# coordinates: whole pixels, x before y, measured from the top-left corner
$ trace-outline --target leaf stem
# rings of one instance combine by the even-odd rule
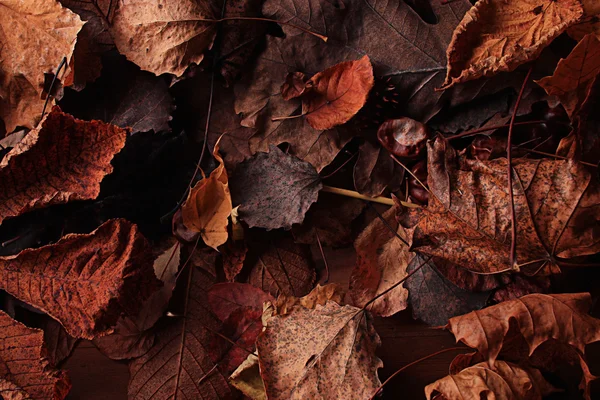
[[[462,133],[446,137],[447,140],[451,140],[465,137],[488,131],[504,128],[510,127],[510,124],[505,124],[503,125],[498,125],[480,128],[463,132]],[[548,123],[548,121],[542,120],[537,120],[533,121],[515,122],[513,126],[527,125],[531,125],[544,123]]]
[[[421,181],[414,173],[401,162],[397,159],[395,155],[391,154],[390,153],[390,157],[398,164],[416,180],[423,188],[425,190],[430,194],[431,194],[431,192],[429,188],[422,182]]]
[[[510,266],[514,269],[518,269],[516,262],[516,244],[517,236],[516,215],[513,189],[512,168],[512,136],[516,117],[520,103],[524,93],[525,88],[533,70],[533,66],[531,66],[524,80],[517,98],[511,118],[509,126],[506,151],[507,153],[507,175],[509,196],[510,200],[511,218],[511,235],[510,258]]]
[[[326,273],[326,276],[324,282],[325,283],[329,282],[330,274],[327,259],[323,249],[321,241],[318,233],[318,229],[319,228],[315,227],[315,234],[316,238],[319,248],[324,264]]]
[[[372,202],[383,204],[390,206],[394,206],[394,200],[390,198],[378,196],[379,197],[370,197],[359,193],[355,191],[323,185],[322,191],[335,194],[367,201]],[[403,206],[411,208],[419,208],[420,206],[416,204],[408,202],[400,201]]]
[[[66,67],[67,62],[67,58],[63,57],[51,82],[50,86],[48,90],[48,93],[43,106],[41,118],[43,119],[50,97],[52,97],[52,91],[55,85],[57,79],[60,72],[63,67]]]
[[[541,155],[558,159],[567,160],[568,160],[568,157],[561,156],[554,154],[526,148],[515,146],[512,147],[518,149],[523,150],[529,153]],[[595,168],[599,167],[598,166],[598,165],[592,163],[581,161],[577,161],[578,163]]]

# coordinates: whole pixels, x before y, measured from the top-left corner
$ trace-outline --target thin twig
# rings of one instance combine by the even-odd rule
[[[410,246],[406,240],[400,236],[397,232],[385,219],[378,210],[369,203],[369,204],[377,216],[386,227],[391,232],[403,243],[408,247],[410,247]]]
[[[516,146],[512,146],[514,150],[515,149],[518,149],[523,150],[529,153],[541,155],[558,159],[566,160],[570,159],[567,157],[561,156],[554,154],[526,148]],[[598,165],[592,163],[581,161],[575,161],[583,165],[589,166],[595,168],[599,167],[598,166]]]
[[[392,154],[390,154],[390,157],[398,164],[416,180],[427,192],[431,194],[431,192],[429,188],[408,168],[401,162]]]
[[[529,70],[524,80],[515,104],[509,127],[507,142],[507,175],[511,214],[511,236],[510,259],[510,266],[514,269],[518,268],[516,264],[516,244],[517,236],[516,215],[514,199],[512,173],[513,175],[512,166],[512,136],[516,117],[520,103],[524,93],[525,88],[533,70],[533,65]]]
[[[348,197],[355,198],[367,201],[372,202],[383,204],[390,206],[394,206],[394,200],[390,198],[384,197],[370,197],[359,193],[355,191],[323,185],[322,191],[325,192],[336,194]],[[410,208],[420,208],[420,206],[414,203],[399,201],[404,206]]]
[[[320,238],[318,232],[318,228],[315,227],[315,234],[317,241],[321,254],[324,264],[326,272],[326,276],[324,282],[326,284],[329,280],[330,276],[328,264],[326,256],[324,252]]]
[[[66,56],[65,58],[64,56],[58,67],[56,73],[53,78],[50,85],[47,96],[45,100],[42,112],[41,118],[43,119],[50,97],[52,97],[52,91],[55,85],[56,81],[61,69],[66,66],[67,60]]]
[[[321,177],[322,180],[325,179],[329,178],[334,175],[338,172],[345,166],[353,159],[358,155],[358,151],[357,153],[355,153],[345,161],[337,168],[331,173]]]
[[[480,128],[463,132],[455,135],[446,137],[446,140],[451,140],[459,138],[467,137],[473,135],[475,135],[479,133],[488,131],[493,130],[505,128],[509,128],[511,124],[503,124],[505,125],[500,125],[485,127]],[[534,121],[515,122],[513,126],[528,125],[545,123],[549,122],[545,120],[536,120]]]

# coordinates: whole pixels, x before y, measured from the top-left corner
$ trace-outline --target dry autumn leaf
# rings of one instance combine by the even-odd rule
[[[523,368],[511,363],[499,361],[492,368],[485,362],[466,368],[457,374],[447,376],[427,386],[425,392],[427,399],[432,399],[432,395],[436,393],[443,395],[445,399],[479,400],[485,398],[499,400],[540,400],[544,397],[554,392],[554,388],[546,381],[539,370],[531,368]]]
[[[582,0],[584,15],[582,21],[569,28],[567,32],[570,36],[576,40],[580,40],[587,34],[591,33],[596,35],[600,40],[600,4],[595,0]]]
[[[56,107],[45,118],[39,127],[28,133],[25,137],[0,163],[0,184],[2,188],[0,196],[0,222],[9,217],[17,216],[31,210],[76,200],[95,199],[99,193],[101,180],[112,171],[111,159],[124,147],[127,131],[115,126],[97,121],[82,121],[62,112]]]
[[[501,72],[511,72],[520,65],[536,59],[547,45],[570,26],[579,21],[584,12],[580,0],[513,0],[509,1],[497,0],[480,0],[467,13],[454,32],[447,51],[447,73],[445,81],[441,88],[446,89],[460,83],[486,76],[491,76]]]
[[[205,51],[212,46],[216,33],[216,24],[201,20],[214,18],[213,11],[209,2],[205,1],[181,0],[172,1],[152,0],[122,0],[115,13],[111,28],[111,33],[115,43],[120,52],[143,69],[158,75],[166,73],[172,74],[178,77],[182,75],[190,64],[198,64],[202,61]]]
[[[215,314],[221,321],[225,321],[233,312],[241,308],[250,308],[255,310],[262,311],[264,302],[274,302],[275,298],[262,290],[252,285],[243,283],[232,282],[228,283],[218,283],[210,287],[207,293],[209,305]]]
[[[332,301],[328,301],[324,306],[317,305],[315,309],[296,308],[289,314],[268,319],[266,330],[257,338],[257,348],[261,373],[269,399],[302,399],[311,398],[334,399],[368,399],[380,384],[376,371],[382,366],[381,360],[374,355],[380,340],[372,325],[370,316],[363,310],[349,306],[343,307]]]
[[[600,72],[600,41],[596,36],[589,34],[584,37],[572,51],[567,58],[563,59],[559,62],[553,75],[536,81],[541,86],[545,89],[548,94],[557,96],[571,118],[577,113],[587,97],[596,77]]]
[[[326,130],[347,122],[362,108],[374,83],[373,70],[369,57],[365,56],[358,60],[342,62],[314,75],[306,84],[306,89],[302,96],[302,112],[306,117],[310,125],[317,130]]]
[[[291,313],[295,308],[302,307],[308,309],[315,309],[317,305],[325,305],[329,300],[341,305],[344,295],[343,291],[339,285],[335,284],[329,284],[322,286],[318,283],[317,286],[306,295],[300,298],[292,296],[280,295],[274,303],[274,315],[285,315]]]
[[[239,206],[238,217],[252,227],[261,227],[269,230],[278,228],[291,229],[292,224],[302,222],[308,209],[317,199],[319,191],[322,187],[321,180],[312,165],[293,156],[286,154],[276,147],[271,145],[269,153],[258,153],[252,158],[238,165],[230,181],[232,190],[231,195],[235,206]]]
[[[90,234],[73,234],[63,237],[58,243],[35,249],[27,249],[14,256],[0,257],[0,287],[17,298],[47,313],[60,322],[72,337],[91,339],[109,332],[122,311],[126,311],[135,314],[140,305],[159,285],[152,270],[148,244],[136,226],[125,220],[110,220]]]
[[[507,187],[506,162],[504,158],[484,162],[457,155],[455,150],[441,137],[428,145],[428,185],[431,191],[428,207],[423,209],[409,209],[401,216],[404,226],[413,226],[412,250],[443,259],[476,273],[500,273],[513,269],[509,262],[511,221],[509,212],[510,202]],[[513,161],[513,184],[517,231],[516,261],[519,267],[531,271],[556,272],[564,259],[596,253],[600,248],[600,244],[594,238],[594,224],[588,222],[597,220],[597,210],[600,205],[600,188],[588,170],[581,163],[565,160],[547,160],[520,159]],[[582,226],[578,221],[589,221]]]
[[[41,0],[20,1],[16,0],[1,0],[0,6],[2,10],[0,43],[2,62],[0,66],[0,116],[4,121],[7,132],[12,132],[16,126],[35,127],[39,121],[44,103],[41,96],[44,84],[44,73],[54,72],[65,56],[69,62],[74,49],[78,33],[84,24],[77,15],[61,6],[57,1]]]
[[[218,250],[218,247],[226,242],[228,237],[228,233],[227,229],[229,216],[232,211],[232,202],[229,188],[227,172],[223,160],[219,154],[219,141],[215,145],[213,153],[218,165],[211,173],[209,177],[206,177],[198,182],[190,191],[187,199],[182,207],[183,224],[190,230],[200,233],[206,245]]]
[[[46,358],[46,345],[44,341],[44,334],[42,330],[29,328],[13,319],[4,312],[0,310],[0,339],[3,345],[0,350],[0,361],[2,365],[2,377],[0,384],[3,398],[7,399],[62,400],[66,397],[71,387],[69,380],[65,372],[54,369]]]

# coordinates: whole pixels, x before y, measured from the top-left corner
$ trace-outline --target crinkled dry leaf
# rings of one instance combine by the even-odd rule
[[[553,75],[536,81],[541,86],[545,89],[548,94],[557,96],[570,117],[576,114],[586,99],[596,77],[600,72],[600,41],[596,36],[589,34],[583,38],[571,52],[567,58],[560,60]]]
[[[299,298],[292,296],[280,295],[277,299],[274,306],[274,313],[277,315],[283,315],[291,313],[296,307],[303,307],[309,309],[315,309],[317,305],[324,305],[329,301],[333,301],[341,305],[344,295],[342,288],[336,284],[329,284],[322,286],[319,283],[311,292],[304,296]]]
[[[570,26],[577,22],[584,13],[580,0],[524,0],[514,1],[492,0],[480,0],[465,15],[459,26],[455,30],[447,51],[447,75],[442,88],[446,89],[456,84],[486,76],[491,76],[501,72],[513,71],[520,65],[536,59],[547,45]]]
[[[293,223],[301,223],[309,207],[317,200],[318,194],[322,186],[320,177],[312,165],[293,156],[286,154],[276,147],[271,146],[269,153],[258,153],[252,158],[238,165],[230,180],[233,203],[240,206],[238,212],[239,218],[247,223],[251,227],[260,227],[268,230],[281,228],[291,229]]]
[[[302,95],[306,89],[306,82],[308,78],[304,73],[300,72],[290,72],[286,77],[285,81],[281,87],[281,92],[283,99],[287,101]]]
[[[376,372],[382,365],[381,360],[375,356],[375,349],[380,344],[380,340],[372,325],[370,316],[363,310],[349,306],[343,307],[330,300],[323,306],[317,305],[316,309],[297,308],[287,315],[270,317],[265,331],[258,336],[257,345],[261,373],[269,399],[304,399],[309,398],[332,399],[368,399],[381,384]]]
[[[228,235],[227,229],[229,216],[232,210],[232,202],[229,188],[227,172],[223,160],[219,154],[219,144],[218,141],[214,148],[213,154],[219,165],[211,172],[210,176],[199,181],[190,191],[187,199],[182,208],[182,214],[184,225],[191,230],[200,233],[206,245],[211,247],[216,250],[227,241]]]
[[[248,249],[244,240],[228,240],[220,249],[225,277],[229,281],[233,281],[242,270]]]
[[[0,381],[0,389],[4,399],[20,399],[61,400],[66,397],[70,389],[71,385],[65,372],[54,369],[46,358],[46,346],[44,342],[44,333],[38,329],[29,328],[13,319],[4,312],[0,310],[0,339],[3,345],[0,350],[0,361],[2,365],[2,377]]]
[[[122,0],[115,13],[111,28],[111,33],[119,52],[143,69],[158,75],[169,73],[179,77],[183,74],[190,64],[198,64],[202,61],[205,51],[211,47],[216,34],[216,23],[201,21],[203,19],[214,19],[213,11],[209,2],[205,1],[181,0],[164,1],[160,0]]]
[[[600,3],[595,0],[582,0],[584,15],[581,22],[569,28],[567,31],[570,36],[576,40],[581,40],[586,34],[591,33],[595,34],[600,40]]]
[[[62,112],[57,106],[45,118],[39,127],[29,133],[0,163],[0,222],[7,218],[16,216],[28,211],[56,204],[60,204],[75,200],[95,199],[98,195],[103,177],[112,171],[111,160],[124,147],[127,131],[115,126],[97,121],[82,121]]]
[[[12,132],[16,126],[35,127],[39,121],[44,103],[41,96],[44,83],[44,73],[55,72],[64,57],[69,61],[74,49],[78,33],[84,24],[77,15],[61,6],[57,1],[39,0],[22,1],[16,0],[1,0],[2,17],[0,21],[0,48],[2,52],[0,68],[0,116],[4,121],[7,132]]]
[[[73,337],[90,339],[108,333],[123,310],[135,315],[142,301],[158,288],[159,283],[154,276],[149,245],[136,226],[125,220],[108,220],[91,234],[68,234],[56,243],[36,249],[26,249],[15,256],[0,257],[0,288],[10,293],[19,299],[45,312],[59,321]]]
[[[511,325],[511,320],[515,320],[517,329],[528,344],[528,350],[530,355],[543,343],[553,339],[561,343],[570,345],[577,350],[580,355],[584,354],[586,345],[600,340],[600,321],[588,315],[591,304],[591,296],[587,293],[577,293],[573,294],[531,294],[516,300],[508,301],[477,311],[461,316],[450,319],[447,327],[454,335],[456,339],[478,350],[493,366],[502,349]]]
[[[428,185],[431,191],[428,208],[408,210],[400,216],[405,226],[413,226],[412,250],[441,258],[476,273],[498,273],[513,269],[509,262],[511,221],[510,216],[510,200],[507,188],[506,159],[502,158],[486,162],[459,157],[443,138],[438,138],[435,142],[428,144]],[[561,260],[595,253],[600,250],[600,243],[595,238],[593,221],[597,221],[600,204],[600,187],[586,168],[577,162],[565,160],[548,160],[518,159],[513,161],[513,186],[517,228],[516,263],[530,271],[557,272]]]
[[[260,374],[259,364],[257,356],[250,354],[247,358],[232,374],[229,379],[232,386],[239,390],[248,397],[253,400],[267,400],[267,398],[264,383]]]
[[[342,62],[314,75],[306,84],[307,89],[302,95],[302,112],[306,117],[310,125],[317,130],[326,130],[347,122],[362,108],[374,83],[373,70],[369,57],[365,55],[359,60]]]
[[[556,390],[546,381],[539,370],[531,368],[523,368],[515,364],[499,361],[491,368],[485,361],[465,369],[456,374],[450,375],[436,381],[425,388],[426,399],[431,399],[433,393],[439,393],[447,399],[478,400],[485,398],[499,400],[539,400]]]

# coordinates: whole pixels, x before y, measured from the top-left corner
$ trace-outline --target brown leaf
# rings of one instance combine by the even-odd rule
[[[281,294],[298,297],[307,294],[313,287],[316,277],[315,271],[308,246],[296,244],[290,239],[283,237],[271,242],[265,249],[252,249],[255,254],[251,255],[256,261],[251,270],[248,279],[249,283],[277,297]]]
[[[19,299],[45,312],[59,321],[72,337],[89,339],[108,333],[122,311],[135,314],[141,302],[157,289],[159,284],[152,271],[148,243],[135,226],[124,219],[108,220],[91,234],[68,234],[56,243],[36,249],[26,249],[15,256],[0,257],[0,288],[10,293]]]
[[[548,94],[557,96],[570,117],[576,114],[587,97],[593,83],[596,77],[600,72],[600,41],[596,36],[589,34],[582,39],[572,51],[567,58],[560,60],[553,75],[536,81],[541,86],[545,89]]]
[[[286,77],[285,81],[281,87],[281,93],[284,100],[290,100],[298,97],[302,95],[306,89],[307,78],[304,73],[300,72],[290,72]]]
[[[373,70],[369,57],[365,55],[359,60],[342,62],[314,75],[306,84],[307,89],[302,96],[302,112],[306,117],[310,125],[317,130],[326,130],[348,122],[363,106],[374,83]]]
[[[248,250],[245,241],[241,240],[237,241],[229,240],[221,247],[220,251],[222,256],[223,268],[225,274],[225,278],[229,281],[233,281],[240,272],[241,272],[246,256]]]
[[[355,305],[362,307],[378,295],[386,291],[406,276],[406,269],[414,255],[409,252],[409,247],[393,234],[395,230],[400,237],[407,239],[403,228],[399,226],[395,219],[396,208],[390,208],[382,217],[387,221],[387,226],[378,218],[374,219],[357,238],[354,245],[357,255],[357,263],[350,277],[350,294]],[[405,309],[408,304],[408,292],[402,284],[375,300],[368,308],[374,314],[386,317]]]
[[[475,273],[497,273],[512,270],[509,259],[510,247],[510,200],[507,189],[506,158],[484,162],[457,156],[444,139],[439,138],[428,146],[428,185],[431,191],[428,207],[424,209],[411,209],[401,216],[404,226],[411,226],[415,219],[420,219],[413,227],[413,250],[444,259]],[[517,242],[516,261],[518,265],[531,271],[556,272],[561,259],[592,254],[600,251],[600,244],[594,238],[593,227],[600,201],[600,188],[588,170],[581,164],[572,161],[519,159],[513,161],[513,186],[517,228]]]
[[[267,400],[266,392],[264,387],[264,383],[260,375],[260,371],[258,357],[254,355],[249,355],[245,361],[234,371],[229,380],[232,386],[233,386],[252,400]]]
[[[215,19],[209,2],[198,2],[191,0],[181,0],[166,2],[155,0],[125,0],[120,3],[112,22],[111,33],[119,52],[143,69],[158,75],[169,73],[178,77],[182,75],[190,64],[198,64],[202,61],[204,52],[212,46],[216,33],[216,27],[215,23],[199,21],[199,19]]]
[[[484,362],[469,367],[456,374],[450,375],[436,381],[425,388],[426,399],[431,399],[433,393],[439,393],[448,399],[479,400],[485,398],[500,400],[542,400],[542,397],[555,392],[554,388],[545,380],[539,370],[531,368],[523,368],[517,365],[498,360],[492,368]]]
[[[44,342],[46,343],[47,351],[47,357],[52,365],[57,365],[67,358],[73,350],[77,342],[77,340],[67,333],[63,326],[59,322],[45,315],[42,324],[44,335]]]
[[[225,378],[215,364],[218,360],[211,359],[211,350],[210,345],[221,326],[220,322],[209,310],[205,292],[212,285],[212,279],[202,270],[188,265],[187,281],[184,289],[184,305],[181,314],[170,318],[170,320],[159,322],[155,329],[156,339],[153,347],[145,354],[130,363],[130,378],[127,398],[136,400],[151,399],[183,398],[194,399],[230,399],[235,398]]]
[[[576,40],[581,40],[586,34],[591,33],[595,34],[600,40],[600,4],[595,0],[582,0],[584,15],[581,22],[569,28],[567,32],[570,36]]]
[[[319,175],[311,165],[293,156],[285,154],[278,148],[271,146],[269,153],[258,153],[252,158],[240,164],[231,178],[231,195],[235,206],[240,205],[238,213],[239,217],[251,227],[262,227],[268,230],[281,228],[291,229],[293,223],[301,223],[310,205],[317,200],[318,193],[322,186]]]
[[[533,277],[522,276],[521,274],[515,274],[512,278],[513,280],[494,292],[493,300],[498,303],[511,300],[514,300],[523,296],[534,293],[548,293],[551,286],[550,278],[542,276],[540,277],[535,276]]]
[[[232,210],[232,202],[229,188],[227,172],[223,160],[219,154],[219,144],[218,141],[214,148],[213,154],[218,164],[218,166],[211,172],[210,176],[201,180],[191,189],[185,202],[182,207],[182,214],[184,225],[191,230],[200,233],[206,245],[211,247],[216,250],[227,241],[228,235],[227,229],[229,216]]]
[[[44,102],[41,97],[44,81],[44,73],[55,71],[65,56],[69,62],[75,46],[77,35],[84,24],[77,15],[61,6],[57,1],[31,1],[1,0],[0,5],[3,11],[0,27],[3,33],[0,37],[0,47],[2,51],[2,62],[0,66],[0,118],[4,119],[7,132],[12,132],[16,126],[35,127],[39,121]]]
[[[366,138],[365,142],[360,145],[358,158],[354,167],[353,175],[355,188],[359,193],[374,197],[381,195],[387,187],[394,192],[402,183],[404,176],[404,169],[398,165],[392,160],[388,151],[384,148],[377,144],[372,142]]]
[[[1,370],[2,376],[0,383],[3,399],[17,399],[62,400],[66,397],[71,387],[69,380],[65,372],[53,368],[46,358],[46,346],[44,342],[44,335],[41,330],[29,328],[13,319],[4,312],[0,310],[0,339],[3,345],[0,351]]]
[[[318,284],[311,292],[304,296],[299,298],[292,296],[280,295],[277,299],[274,305],[276,315],[283,315],[290,314],[296,307],[303,307],[307,309],[315,309],[319,305],[324,306],[329,300],[341,305],[344,295],[342,288],[336,284],[329,284],[322,286]]]
[[[100,190],[100,183],[105,175],[112,172],[111,159],[124,147],[127,131],[114,126],[97,121],[86,122],[73,118],[56,107],[45,118],[39,127],[31,131],[0,163],[0,180],[2,187],[0,198],[0,222],[9,217],[13,217],[31,210],[76,200],[96,199]]]
[[[225,321],[233,312],[241,308],[250,308],[258,311],[262,311],[264,302],[274,302],[275,298],[262,290],[250,284],[232,282],[230,283],[219,283],[211,286],[207,293],[209,303],[212,310],[221,321]]]
[[[302,399],[311,398],[334,399],[368,399],[380,385],[376,372],[383,364],[375,355],[375,349],[380,344],[380,340],[372,325],[370,316],[363,310],[349,306],[343,307],[330,300],[323,306],[318,305],[314,310],[301,307],[295,309],[288,315],[271,317],[268,321],[266,329],[258,338],[257,345],[261,373],[269,399]]]
[[[480,0],[467,12],[460,24],[455,30],[447,50],[447,73],[445,81],[441,88],[446,89],[457,84],[485,76],[491,76],[501,72],[513,71],[520,65],[536,59],[547,45],[570,26],[577,22],[583,14],[583,8],[579,0],[524,0],[507,2],[500,0]]]
[[[552,339],[560,343],[570,345],[583,357],[586,345],[600,340],[600,320],[593,318],[587,314],[591,304],[591,296],[585,292],[575,294],[531,294],[516,300],[507,301],[485,309],[450,319],[447,328],[453,333],[457,340],[479,351],[492,366],[495,362],[505,343],[511,336],[507,336],[511,327],[511,321],[517,322],[514,326],[527,343],[529,356],[541,345]],[[587,367],[582,357],[582,367]]]

